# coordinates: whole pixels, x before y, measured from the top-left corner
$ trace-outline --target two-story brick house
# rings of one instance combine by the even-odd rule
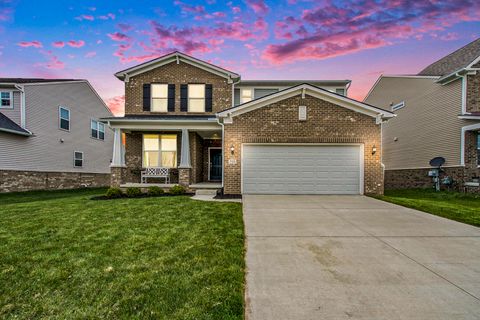
[[[227,194],[254,193],[301,194],[355,194],[383,192],[383,171],[381,161],[381,124],[392,117],[392,113],[346,97],[350,80],[286,81],[243,81],[238,74],[178,52],[176,52],[116,73],[116,77],[125,82],[125,117],[106,117],[102,120],[115,130],[115,138],[112,168],[112,186],[144,186],[140,181],[141,170],[151,167],[164,167],[170,170],[170,184],[177,183],[193,188],[200,183],[216,183]]]
[[[442,157],[446,160],[443,167],[444,175],[452,178],[455,186],[462,190],[479,191],[480,157],[480,38],[431,64],[415,75],[382,75],[377,81],[364,101],[396,112],[397,117],[383,126],[383,145],[385,170],[385,187],[390,189],[403,188],[426,187],[432,186],[432,178],[428,176],[431,168],[429,160],[435,157]]]

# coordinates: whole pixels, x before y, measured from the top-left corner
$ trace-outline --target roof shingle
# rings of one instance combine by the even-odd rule
[[[16,134],[25,135],[31,135],[31,133],[21,127],[9,118],[2,113],[0,113],[0,131],[4,131]]]

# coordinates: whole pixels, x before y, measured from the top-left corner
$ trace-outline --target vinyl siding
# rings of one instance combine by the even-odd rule
[[[21,92],[19,91],[13,91],[13,109],[0,109],[0,112],[6,116],[19,125],[21,125],[21,111],[20,107],[21,97],[20,99]],[[4,91],[2,90],[0,89],[0,91]]]
[[[83,82],[74,83],[31,85],[25,85],[26,99],[26,128],[34,134],[30,137],[25,137],[4,133],[0,133],[0,169],[44,171],[79,172],[100,173],[110,173],[109,168],[113,145],[113,132],[106,127],[105,141],[97,140],[90,137],[90,119],[112,116],[98,97],[90,88],[88,84]],[[58,124],[58,109],[60,105],[69,108],[71,116],[70,132],[60,130]],[[84,155],[84,166],[80,168],[73,168],[73,151],[82,151]]]
[[[446,85],[437,84],[434,79],[422,78],[402,78],[384,77],[378,83],[365,102],[381,108],[390,109],[390,105],[405,101],[405,107],[396,111],[397,117],[383,124],[382,138],[383,144],[383,162],[387,170],[398,169],[424,168],[429,166],[429,161],[434,157],[441,156],[446,159],[445,166],[460,166],[460,153],[461,127],[467,125],[468,121],[457,119],[461,111],[461,81],[455,81]],[[394,141],[395,136],[399,141]]]

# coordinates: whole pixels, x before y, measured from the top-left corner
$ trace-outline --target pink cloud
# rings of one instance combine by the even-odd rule
[[[132,26],[128,24],[122,23],[120,23],[116,25],[121,29],[121,30],[125,32],[129,31],[133,29],[133,26]]]
[[[120,95],[122,96],[118,96],[107,99],[105,102],[109,108],[115,116],[121,116],[124,114],[125,104],[125,95]]]
[[[58,48],[63,48],[65,46],[65,42],[63,41],[56,41],[52,43],[52,46]]]
[[[264,1],[265,0],[246,0],[247,5],[257,14],[259,14],[264,15],[268,13],[269,9],[269,8]]]
[[[80,48],[84,46],[85,44],[86,43],[82,40],[74,41],[76,40],[71,40],[66,43],[71,47],[76,48]]]
[[[42,48],[43,46],[43,45],[40,41],[36,40],[32,41],[23,41],[18,43],[17,45],[21,47],[29,47]]]
[[[47,62],[39,63],[35,64],[35,66],[38,66],[43,67],[49,69],[53,69],[57,70],[60,69],[64,69],[65,65],[65,63],[59,60],[57,56],[52,53],[52,51],[48,50],[50,51],[42,51],[41,53],[45,56],[46,56],[48,60]]]
[[[130,37],[124,34],[119,32],[114,32],[116,33],[107,34],[110,39],[114,41],[126,41],[130,40]]]
[[[84,57],[87,58],[92,58],[96,56],[98,54],[94,51],[90,51],[92,52],[87,52]]]
[[[76,17],[75,18],[75,19],[80,21],[84,20],[93,21],[94,19],[95,18],[91,15],[84,14]]]
[[[107,20],[112,19],[110,20],[115,20],[116,16],[116,15],[112,13],[109,13],[105,15],[98,16],[98,19],[103,20]]]
[[[206,12],[205,7],[200,5],[195,5],[197,6],[187,4],[181,1],[176,0],[175,2],[174,0],[174,4],[180,7],[182,12],[185,13],[205,14]]]
[[[8,21],[10,20],[13,13],[13,9],[8,7],[0,7],[0,21]]]

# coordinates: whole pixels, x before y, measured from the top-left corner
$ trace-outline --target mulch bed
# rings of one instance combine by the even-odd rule
[[[105,195],[91,197],[90,200],[110,200],[123,199],[127,198],[129,199],[140,198],[144,198],[165,197],[186,196],[192,197],[195,194],[191,193],[179,194],[180,195],[166,193],[158,195],[151,195],[144,193],[138,196],[130,197],[126,195],[125,194],[120,197],[116,197],[112,198],[113,197],[108,197]]]
[[[218,194],[213,198],[216,199],[242,199],[242,195],[240,194],[233,194],[235,195],[227,194],[229,195],[222,194]]]

